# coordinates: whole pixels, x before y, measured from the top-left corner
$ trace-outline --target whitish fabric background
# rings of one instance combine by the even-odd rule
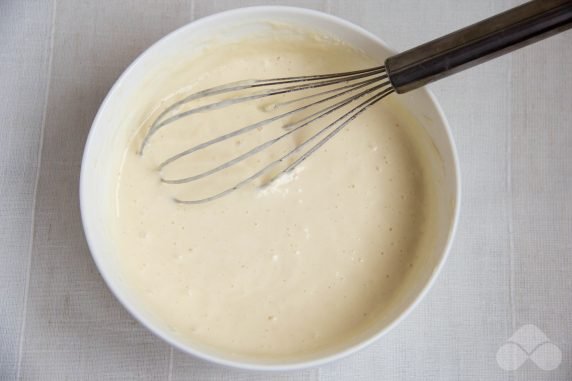
[[[103,97],[126,66],[148,46],[167,33],[192,20],[226,9],[249,5],[282,4],[314,8],[349,19],[383,38],[400,51],[518,4],[519,0],[370,0],[366,1],[322,0],[261,1],[253,0],[129,0],[48,0],[42,1],[0,0],[0,380],[73,380],[138,379],[161,380],[438,380],[571,380],[572,370],[572,32],[568,32],[482,66],[431,85],[451,123],[460,156],[464,191],[459,229],[448,263],[429,295],[405,321],[376,344],[347,359],[320,368],[288,373],[266,374],[237,371],[208,364],[174,350],[144,329],[119,305],[104,284],[90,256],[82,233],[78,203],[78,181],[81,155],[88,130]],[[503,371],[497,364],[496,351],[521,325],[534,323],[561,349],[563,357],[559,368],[545,372],[529,361],[516,371]]]

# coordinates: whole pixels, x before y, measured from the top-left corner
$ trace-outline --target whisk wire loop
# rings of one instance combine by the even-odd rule
[[[296,115],[303,115],[300,119],[282,127],[284,132],[273,138],[255,146],[247,151],[229,160],[197,174],[181,178],[166,178],[161,175],[161,182],[168,184],[184,184],[206,178],[244,161],[325,117],[343,109],[353,103],[358,103],[294,147],[278,158],[264,165],[253,174],[241,180],[236,184],[218,193],[202,198],[191,200],[173,199],[180,204],[200,204],[218,199],[252,182],[297,154],[301,155],[271,178],[273,179],[293,170],[369,107],[394,92],[384,65],[368,69],[329,74],[240,81],[196,92],[174,103],[161,112],[153,122],[144,137],[139,151],[142,155],[151,138],[157,131],[174,122],[194,114],[207,112],[245,102],[252,101],[274,96],[333,86],[332,88],[300,96],[287,100],[279,100],[269,105],[272,112],[299,102],[299,106],[200,143],[167,158],[158,165],[159,172],[181,158],[257,129],[266,128],[274,122]],[[222,94],[224,99],[201,105],[195,106],[183,111],[178,110],[184,105]],[[317,110],[313,110],[319,106],[324,106]],[[252,90],[251,94],[243,94]]]

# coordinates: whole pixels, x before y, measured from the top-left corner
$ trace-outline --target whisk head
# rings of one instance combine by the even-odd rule
[[[188,95],[166,107],[152,122],[141,142],[139,153],[143,156],[152,139],[159,131],[184,119],[186,128],[198,128],[192,122],[192,116],[214,112],[219,109],[232,107],[246,102],[259,103],[258,107],[268,116],[237,128],[233,128],[220,135],[207,138],[162,160],[158,167],[162,182],[168,184],[187,184],[209,177],[245,162],[258,154],[291,138],[297,137],[288,148],[233,184],[205,197],[186,199],[175,198],[176,202],[186,204],[200,204],[220,198],[274,170],[266,184],[286,173],[291,172],[369,107],[394,92],[384,65],[367,69],[329,74],[240,81],[214,87]],[[182,177],[168,177],[164,173],[168,168],[183,159],[208,150],[215,146],[247,134],[274,128],[274,134],[267,140],[259,141],[247,150],[197,173]],[[276,99],[261,106],[260,101]],[[228,119],[228,124],[231,125],[237,121]],[[276,123],[282,125],[276,129]]]

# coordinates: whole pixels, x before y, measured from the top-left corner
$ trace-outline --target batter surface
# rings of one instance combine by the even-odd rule
[[[407,276],[415,267],[416,259],[432,248],[432,233],[428,221],[432,221],[434,197],[432,179],[424,164],[429,161],[424,132],[391,96],[358,117],[331,141],[302,164],[294,173],[269,184],[272,173],[220,200],[198,205],[181,205],[172,198],[189,199],[204,196],[227,186],[300,142],[311,132],[296,134],[278,146],[216,177],[184,186],[160,183],[157,165],[167,157],[214,136],[272,115],[273,104],[254,102],[186,119],[166,128],[152,138],[142,157],[137,151],[154,115],[149,115],[149,105],[134,105],[140,123],[132,125],[133,135],[117,177],[115,221],[123,278],[151,314],[184,340],[235,356],[274,359],[292,358],[349,342],[377,321],[406,284]],[[209,48],[200,56],[175,70],[170,80],[147,85],[158,93],[155,106],[198,90],[241,79],[278,77],[363,69],[377,65],[369,57],[335,40],[307,35],[230,43]],[[286,120],[268,128],[178,161],[161,172],[167,178],[187,177],[221,160],[232,158],[254,143],[264,141],[296,120]]]

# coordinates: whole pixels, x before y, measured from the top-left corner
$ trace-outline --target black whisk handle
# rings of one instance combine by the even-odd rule
[[[572,27],[572,0],[534,0],[419,46],[391,57],[386,60],[385,64],[389,78],[396,92],[403,93],[420,87],[426,84],[466,69],[563,31]]]

